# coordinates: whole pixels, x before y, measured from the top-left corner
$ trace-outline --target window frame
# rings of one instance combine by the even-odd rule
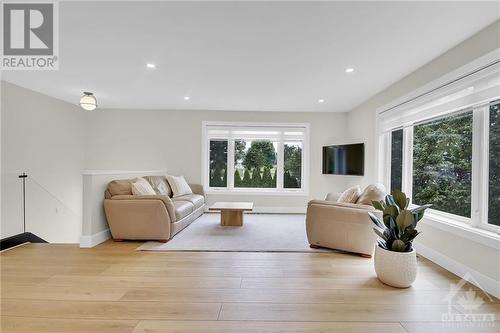
[[[471,182],[471,217],[469,218],[442,211],[430,208],[427,215],[434,219],[448,222],[453,221],[460,224],[464,224],[472,227],[482,229],[496,233],[500,233],[500,226],[493,225],[488,223],[489,167],[489,107],[496,99],[494,98],[490,101],[481,103],[434,117],[426,119],[425,121],[431,121],[469,111],[472,111],[473,118],[472,131],[472,159]],[[413,135],[414,127],[422,123],[417,121],[406,124],[403,128],[403,170],[402,191],[406,193],[408,197],[412,198],[413,190]],[[379,135],[379,144],[385,148],[379,150],[385,152],[382,159],[380,159],[378,167],[385,171],[382,175],[381,181],[386,188],[390,188],[391,174],[391,133],[395,130],[401,129],[401,127],[397,127]],[[417,207],[412,202],[410,207]]]
[[[416,123],[433,119],[467,109],[473,109],[472,173],[471,178],[471,218],[464,218],[460,216],[430,209],[421,222],[490,245],[497,247],[500,236],[500,226],[488,224],[489,166],[489,105],[498,103],[500,96],[500,48],[491,52],[408,93],[393,101],[376,109],[374,138],[378,153],[375,158],[377,180],[390,188],[391,166],[391,132],[403,127],[403,180],[402,189],[410,198],[412,194],[412,175],[413,159],[407,156],[413,157],[413,127]]]
[[[229,181],[227,173],[228,172],[227,163],[228,162],[227,157],[229,154],[230,147],[229,146],[230,144],[228,139],[219,139],[213,138],[209,140],[208,141],[207,153],[208,159],[207,169],[208,167],[206,178],[207,176],[207,186],[211,186],[209,185],[210,183],[210,154],[211,150],[210,149],[210,145],[211,141],[227,142],[226,163],[226,188]]]
[[[456,111],[430,118],[420,122],[416,122],[411,125],[408,130],[411,128],[411,155],[409,156],[411,167],[411,172],[408,176],[410,180],[407,182],[411,183],[407,186],[411,188],[412,198],[413,200],[413,162],[414,156],[413,151],[414,127],[424,124],[444,119],[445,120],[451,117],[467,113],[471,113],[472,117],[472,141],[471,145],[472,150],[471,171],[471,197],[470,208],[471,216],[470,218],[455,214],[430,208],[428,211],[437,216],[448,219],[455,219],[462,223],[472,224],[473,218],[472,219],[473,211],[476,209],[473,203],[474,194],[475,194],[473,185],[474,181],[474,157],[477,151],[475,148],[475,142],[477,141],[475,137],[474,125],[476,122],[474,109],[470,107],[467,107]],[[403,149],[405,149],[404,142],[403,144]],[[412,205],[415,207],[418,205]]]
[[[230,122],[202,121],[202,168],[201,172],[202,176],[202,183],[208,194],[249,195],[290,195],[307,196],[309,193],[309,161],[310,123],[278,123],[256,122]],[[219,126],[239,128],[244,127],[261,128],[263,129],[268,128],[299,129],[304,131],[304,136],[300,139],[293,139],[281,136],[277,138],[259,138],[265,140],[270,140],[277,143],[277,188],[234,188],[234,150],[235,140],[242,139],[246,139],[244,137],[235,135],[222,135],[219,137],[212,135],[208,136],[208,129],[214,126]],[[227,169],[227,187],[209,187],[209,152],[210,140],[218,140],[228,140]],[[284,144],[290,142],[302,142],[302,151],[301,188],[297,189],[288,189],[283,187],[284,165]],[[256,140],[256,138],[246,138],[248,140]]]
[[[478,119],[478,126],[480,129],[482,134],[478,139],[482,148],[480,151],[480,156],[478,162],[478,178],[483,186],[478,189],[478,201],[477,205],[480,209],[481,215],[477,218],[484,222],[484,226],[481,222],[478,227],[500,234],[500,225],[495,225],[488,223],[489,217],[489,165],[490,151],[489,147],[490,139],[490,105],[500,104],[500,98],[497,98],[482,106],[481,115]]]

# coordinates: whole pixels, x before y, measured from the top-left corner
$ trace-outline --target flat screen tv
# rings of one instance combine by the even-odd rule
[[[323,146],[323,174],[350,175],[355,175],[360,176],[364,175],[364,143],[358,143],[356,144],[337,145]]]

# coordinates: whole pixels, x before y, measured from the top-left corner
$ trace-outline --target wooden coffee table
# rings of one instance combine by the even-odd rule
[[[221,226],[243,226],[243,215],[245,211],[253,211],[253,202],[216,202],[208,209],[211,211],[221,211]]]

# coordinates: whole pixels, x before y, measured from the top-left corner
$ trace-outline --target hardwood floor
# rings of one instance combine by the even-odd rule
[[[380,283],[375,275],[372,260],[341,253],[164,252],[134,251],[142,243],[132,242],[115,243],[110,241],[91,249],[81,249],[75,245],[29,244],[0,253],[1,283],[1,332],[199,332],[407,332],[500,332],[500,321],[450,324],[442,321],[442,316],[450,311],[459,314],[464,312],[459,300],[470,288],[485,300],[478,313],[491,313],[500,319],[500,304],[497,299],[487,300],[487,296],[469,284],[453,298],[450,310],[446,300],[451,284],[458,282],[459,278],[427,260],[419,257],[419,271],[416,283],[409,289],[395,289]]]

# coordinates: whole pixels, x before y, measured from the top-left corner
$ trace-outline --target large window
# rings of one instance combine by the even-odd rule
[[[500,226],[500,102],[490,105],[489,116],[489,180],[488,223],[493,225]]]
[[[432,204],[426,219],[434,223],[443,222],[440,227],[447,228],[455,222],[461,231],[468,230],[467,225],[500,233],[500,64],[488,65],[446,83],[431,83],[428,87],[436,86],[424,93],[417,91],[405,97],[406,101],[394,101],[394,107],[390,104],[377,112],[377,125],[380,145],[379,152],[378,174],[381,182],[392,191],[401,189],[410,197],[412,205]]]
[[[241,192],[276,192],[303,193],[306,189],[307,155],[308,126],[304,124],[268,125],[250,124],[204,123],[205,154],[206,162],[203,171],[206,185],[211,191]]]
[[[472,124],[473,120],[472,111],[439,119],[420,124],[414,126],[413,151],[413,203],[419,205],[433,203],[433,209],[466,217],[471,217],[471,181],[472,159]]]

